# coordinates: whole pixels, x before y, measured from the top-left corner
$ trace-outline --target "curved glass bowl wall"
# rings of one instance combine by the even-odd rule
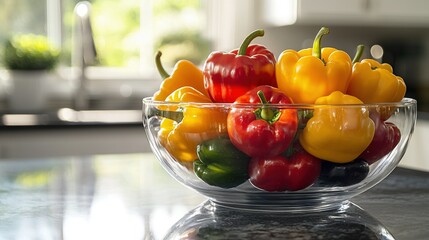
[[[320,186],[316,184],[299,191],[269,192],[256,188],[248,181],[236,187],[226,189],[209,185],[196,176],[192,168],[192,164],[178,162],[161,142],[159,136],[161,121],[165,118],[153,113],[163,109],[170,109],[181,111],[186,108],[207,109],[214,109],[227,113],[233,108],[254,108],[254,105],[238,105],[218,103],[177,103],[153,101],[146,97],[143,101],[143,124],[152,150],[166,171],[179,182],[195,190],[209,198],[213,203],[236,208],[267,211],[272,210],[277,211],[281,210],[290,211],[312,211],[336,208],[351,198],[371,188],[388,176],[399,163],[405,152],[411,136],[413,132],[417,117],[416,108],[417,103],[414,99],[404,98],[400,103],[390,103],[376,104],[323,106],[326,108],[365,109],[369,111],[388,112],[389,117],[386,121],[393,123],[398,127],[401,133],[400,141],[392,151],[370,166],[368,175],[363,181],[349,186]],[[299,111],[310,111],[321,106],[313,105],[273,105],[279,109],[295,109]],[[226,126],[219,126],[220,130]],[[191,134],[205,134],[201,132]],[[215,124],[208,121],[207,124]],[[173,144],[182,144],[178,142]]]

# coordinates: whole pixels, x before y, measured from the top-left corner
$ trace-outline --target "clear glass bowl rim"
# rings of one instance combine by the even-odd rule
[[[270,107],[271,106],[282,108],[307,109],[325,107],[366,107],[370,108],[385,107],[404,107],[412,105],[417,104],[416,100],[412,98],[404,98],[399,102],[385,102],[375,103],[353,104],[303,104],[299,103],[287,104],[274,104],[270,103]],[[262,104],[244,103],[212,103],[190,102],[181,102],[159,101],[153,100],[153,97],[146,97],[141,101],[146,105],[179,107],[190,106],[194,107],[209,108],[245,108],[249,107],[253,108],[255,107],[262,106]]]

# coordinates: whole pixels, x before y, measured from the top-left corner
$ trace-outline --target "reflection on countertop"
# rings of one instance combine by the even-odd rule
[[[262,238],[268,236],[272,239],[287,237],[291,239],[393,239],[426,239],[429,234],[427,219],[429,191],[429,173],[399,168],[380,184],[367,192],[352,199],[354,203],[338,211],[313,213],[309,215],[292,215],[285,213],[261,213],[243,212],[210,205],[205,197],[185,187],[174,180],[162,168],[151,152],[140,154],[92,155],[77,157],[46,158],[23,160],[16,159],[12,160],[0,160],[0,239],[17,239],[30,236],[34,239],[144,239],[152,240],[165,239],[202,239],[238,239],[251,233]]]
[[[22,160],[0,160],[0,239],[17,239],[21,236],[30,236],[35,239],[161,239],[170,226],[182,216],[191,208],[203,201],[203,197],[183,187],[168,176],[151,154],[127,154],[123,155],[112,155]]]
[[[286,239],[360,239],[373,240],[380,239],[389,240],[394,239],[385,226],[367,212],[355,204],[351,203],[345,204],[342,208],[335,210],[307,213],[297,213],[291,214],[275,212],[265,212],[243,211],[213,205],[210,201],[206,201],[200,206],[187,213],[184,217],[171,227],[165,238],[170,240],[177,239]]]

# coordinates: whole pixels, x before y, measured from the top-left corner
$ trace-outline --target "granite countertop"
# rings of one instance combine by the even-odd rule
[[[213,206],[208,201],[191,211],[172,227],[173,231],[168,234],[167,239],[366,239],[427,239],[429,232],[428,214],[429,210],[428,197],[429,173],[416,171],[402,168],[398,168],[394,173],[379,185],[366,193],[354,198],[351,202],[339,209],[322,212],[302,213],[281,213],[249,212]]]
[[[397,168],[393,173],[374,188],[352,199],[351,203],[338,210],[303,214],[279,213],[268,212],[259,213],[235,210],[212,205],[205,197],[185,187],[174,180],[164,171],[151,152],[136,154],[96,155],[18,160],[0,159],[0,239],[46,239],[216,239],[387,239],[426,239],[429,234],[429,172]]]

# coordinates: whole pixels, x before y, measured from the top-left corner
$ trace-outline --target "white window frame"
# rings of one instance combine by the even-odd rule
[[[160,78],[157,72],[153,57],[143,54],[143,49],[152,49],[154,42],[152,37],[148,33],[153,32],[152,25],[151,9],[155,0],[141,0],[140,10],[141,10],[140,24],[141,32],[140,47],[141,51],[139,68],[116,67],[105,67],[99,66],[87,68],[87,77],[89,84],[89,94],[107,94],[111,93],[114,94],[125,84],[132,87],[138,94],[145,95],[151,95],[159,86]],[[255,4],[256,0],[205,0],[206,6],[205,5],[207,19],[206,36],[214,41],[213,49],[224,51],[229,51],[239,46],[242,40],[252,29],[255,23]],[[63,0],[47,0],[47,32],[48,38],[59,46],[61,46],[63,37],[62,12]],[[70,95],[72,95],[78,84],[73,78],[68,85],[72,86]],[[63,88],[62,94],[64,94],[64,89],[70,89],[70,87]],[[62,69],[67,74],[71,71]],[[97,91],[91,91],[91,85],[93,89],[97,89]],[[141,81],[146,81],[142,85]]]

